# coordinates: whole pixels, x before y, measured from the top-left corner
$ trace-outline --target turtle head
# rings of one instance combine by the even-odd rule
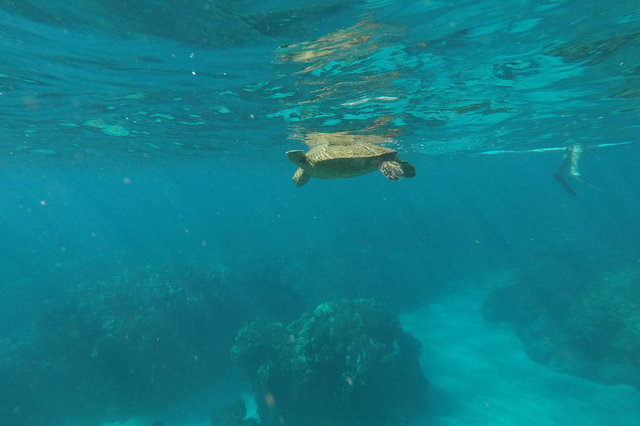
[[[406,178],[411,178],[415,177],[416,174],[416,170],[414,166],[408,162],[404,161],[399,161],[399,163],[401,167],[403,172],[403,176]]]
[[[308,166],[308,162],[306,156],[304,152],[300,150],[290,150],[292,151],[287,151],[286,154],[289,160],[300,167],[303,167]]]

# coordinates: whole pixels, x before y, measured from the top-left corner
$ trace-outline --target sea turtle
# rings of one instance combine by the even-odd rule
[[[303,186],[312,177],[329,179],[334,178],[346,178],[365,174],[378,169],[390,180],[398,180],[403,177],[411,178],[415,176],[415,169],[410,163],[398,160],[396,151],[386,147],[369,143],[356,143],[341,145],[322,145],[311,148],[306,154],[302,151],[296,150],[286,152],[287,157],[294,163],[299,166],[292,179],[298,187]]]

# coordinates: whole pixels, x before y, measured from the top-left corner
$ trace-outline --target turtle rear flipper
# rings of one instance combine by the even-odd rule
[[[303,167],[309,164],[306,156],[304,152],[300,150],[290,150],[292,151],[287,151],[286,154],[290,161],[291,161],[300,167]]]
[[[303,169],[302,167],[301,167],[297,169],[292,178],[292,179],[298,188],[306,184],[309,180],[311,176],[311,174]]]

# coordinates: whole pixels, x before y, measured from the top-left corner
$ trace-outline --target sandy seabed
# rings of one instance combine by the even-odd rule
[[[484,295],[480,291],[455,294],[427,307],[402,316],[401,320],[406,330],[415,335],[423,344],[423,368],[435,391],[431,403],[437,407],[437,415],[421,424],[439,426],[489,426],[516,425],[539,426],[635,426],[640,425],[640,392],[631,386],[610,386],[598,384],[584,379],[556,372],[529,359],[521,342],[510,327],[488,322],[482,318],[481,306]]]

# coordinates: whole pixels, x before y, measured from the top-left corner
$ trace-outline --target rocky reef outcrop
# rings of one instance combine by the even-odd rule
[[[247,309],[223,284],[216,272],[189,267],[166,266],[140,268],[103,281],[74,286],[66,289],[39,310],[30,335],[19,341],[0,341],[0,377],[7,386],[0,386],[0,417],[11,420],[9,424],[34,426],[63,423],[70,419],[90,426],[99,420],[118,420],[167,406],[205,388],[233,365],[229,353],[237,330],[246,320]]]
[[[312,313],[305,314],[288,325],[270,322],[252,322],[240,330],[232,350],[233,355],[252,384],[262,425],[290,424],[310,426],[331,424],[348,425],[405,425],[424,410],[428,385],[419,365],[420,343],[413,337],[404,331],[396,317],[376,302],[366,299],[340,301],[320,304]]]
[[[246,418],[247,414],[245,404],[243,400],[239,399],[234,401],[217,405],[212,410],[210,416],[211,426],[257,426],[258,424],[256,420],[252,418]]]
[[[527,279],[513,275],[511,282],[494,289],[484,304],[485,316],[490,319],[513,324],[531,358],[558,371],[584,377],[606,384],[628,384],[640,389],[640,300],[640,266],[627,266],[614,268],[589,277],[582,275],[579,280]]]

